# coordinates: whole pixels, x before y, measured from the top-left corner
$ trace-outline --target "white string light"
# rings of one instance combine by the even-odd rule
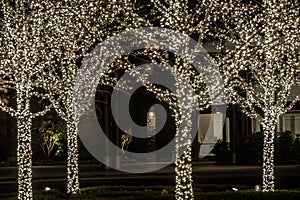
[[[1,109],[9,113],[17,118],[18,134],[18,160],[19,170],[18,174],[19,192],[19,199],[32,199],[32,173],[31,169],[32,161],[31,162],[32,153],[30,144],[31,140],[31,121],[34,117],[45,114],[53,105],[60,115],[67,123],[68,130],[67,134],[68,142],[67,180],[68,184],[67,189],[69,193],[79,193],[78,168],[78,152],[76,122],[74,118],[72,99],[72,89],[76,72],[76,59],[84,54],[86,50],[98,40],[110,34],[112,29],[118,30],[122,30],[125,24],[130,22],[134,25],[142,23],[142,20],[135,20],[138,16],[133,14],[125,18],[121,6],[130,8],[130,2],[126,1],[124,3],[117,1],[115,5],[110,3],[95,1],[96,2],[86,1],[77,2],[71,1],[28,1],[22,0],[13,2],[3,1],[0,2],[3,7],[3,15],[1,35],[1,78],[6,84],[13,84],[15,90],[17,95],[17,109],[10,108],[5,105],[4,101],[1,101]],[[30,103],[29,99],[33,96],[42,96],[34,91],[35,88],[42,88],[51,91],[50,94],[55,94],[50,89],[56,88],[55,93],[58,97],[46,95],[43,98],[51,99],[53,104],[47,107],[41,112],[32,114],[30,110]],[[54,68],[58,63],[62,65],[62,69]],[[109,27],[108,23],[112,24],[116,25]],[[13,79],[10,83],[6,79]],[[97,12],[101,13],[99,16]]]
[[[211,35],[226,42],[221,45],[224,50],[222,55],[219,61],[223,74],[229,101],[238,104],[247,115],[260,121],[263,128],[264,139],[263,152],[263,192],[274,191],[274,143],[275,129],[278,117],[290,109],[299,100],[299,96],[289,102],[292,87],[296,85],[297,79],[299,80],[299,47],[300,19],[299,14],[300,6],[298,1],[288,1],[284,0],[274,1],[263,0],[262,2],[254,1],[246,4],[241,1],[223,1],[220,7],[222,18],[215,20],[217,25],[212,29]],[[230,43],[233,48],[228,48]]]
[[[1,80],[4,84],[3,87],[6,87],[15,92],[16,107],[10,107],[1,101],[0,107],[3,111],[7,112],[12,116],[16,118],[17,124],[17,153],[18,175],[18,199],[32,199],[32,168],[31,130],[32,120],[36,117],[44,114],[51,109],[51,105],[45,107],[42,111],[36,112],[32,112],[30,103],[31,99],[36,96],[42,100],[47,97],[38,88],[48,83],[42,83],[37,77],[42,75],[44,72],[43,70],[47,63],[44,59],[46,55],[41,49],[44,49],[44,43],[41,42],[40,35],[42,32],[39,19],[35,18],[40,10],[33,5],[29,5],[24,1],[14,1],[15,5],[10,4],[11,2],[5,1],[1,1],[3,16],[1,20],[1,33],[0,70]],[[26,15],[29,9],[38,9],[30,16]]]
[[[115,1],[111,2],[91,1],[83,1],[79,2],[67,1],[64,3],[60,2],[52,3],[48,3],[47,12],[43,17],[48,20],[44,23],[47,27],[46,31],[50,41],[51,51],[56,51],[55,60],[61,66],[49,77],[44,79],[45,82],[52,82],[51,86],[46,88],[51,94],[49,98],[58,114],[67,122],[67,141],[68,147],[67,170],[67,192],[73,194],[80,193],[78,171],[78,156],[77,127],[79,114],[74,112],[74,102],[73,98],[74,92],[74,86],[76,79],[76,75],[78,67],[76,63],[77,59],[82,58],[85,54],[95,44],[116,32],[120,31],[126,27],[131,27],[140,26],[144,21],[138,18],[138,16],[132,12],[129,12],[133,5],[130,1]],[[115,84],[116,79],[107,76],[100,81],[104,84],[109,85]]]
[[[261,121],[264,131],[264,160],[263,191],[274,191],[274,166],[273,161],[274,147],[273,143],[276,120],[278,116],[292,107],[299,98],[299,95],[289,106],[287,101],[292,87],[296,82],[296,74],[299,70],[299,58],[296,53],[299,47],[299,3],[287,1],[265,1],[261,4],[253,3],[246,6],[239,1],[234,2],[230,1],[207,0],[198,2],[194,5],[187,0],[151,1],[154,7],[150,12],[149,16],[138,16],[134,11],[134,3],[128,0],[107,2],[89,1],[74,2],[70,1],[55,2],[51,1],[17,1],[15,6],[2,0],[4,15],[1,36],[1,66],[5,66],[1,72],[3,82],[7,85],[14,85],[17,95],[17,110],[7,107],[4,102],[0,102],[1,108],[17,118],[18,126],[19,199],[32,199],[31,172],[31,135],[30,131],[31,121],[35,116],[42,115],[53,106],[62,118],[66,121],[68,129],[68,181],[67,192],[72,193],[79,193],[78,167],[77,120],[72,98],[75,78],[77,68],[76,63],[77,59],[82,57],[94,44],[124,29],[139,27],[144,25],[151,26],[152,22],[162,27],[171,28],[191,36],[196,35],[199,44],[202,44],[212,22],[222,21],[222,25],[217,25],[211,35],[233,43],[235,47],[235,53],[225,50],[226,56],[222,58],[221,67],[230,101],[239,104],[245,113]],[[181,113],[180,104],[174,100],[174,95],[150,83],[140,74],[139,80],[160,99],[167,102],[174,111],[174,115],[177,127],[176,136],[176,199],[193,199],[191,156],[191,141],[188,127],[179,134],[178,128],[183,121],[189,118],[190,113]],[[192,87],[197,92],[197,99],[203,107],[207,108],[210,104],[202,77],[193,72],[186,61],[176,57],[174,63],[169,63],[170,59],[162,56],[162,52],[154,49],[149,57],[159,57],[160,62],[173,67],[170,69],[177,79],[178,85],[184,79],[188,79]],[[52,104],[39,113],[31,113],[29,99],[33,96],[50,99]],[[115,78],[102,79],[102,83],[110,85],[115,83]],[[43,88],[49,91],[51,95],[38,94],[36,88]],[[177,94],[186,94],[186,88],[178,87]],[[179,156],[180,148],[187,148],[183,155]],[[242,72],[253,77],[246,80]],[[117,68],[131,69],[126,64]],[[240,95],[240,90],[246,91],[247,96]],[[226,15],[221,19],[214,16],[218,15]],[[111,74],[114,69],[109,69],[106,74]],[[134,69],[133,75],[139,71]],[[156,16],[155,20],[149,17]],[[150,51],[144,51],[149,55]],[[183,104],[188,106],[189,102]],[[52,68],[61,65],[56,69]],[[252,80],[256,81],[255,85]]]
[[[151,0],[154,7],[151,11],[150,16],[155,16],[154,24],[164,28],[169,28],[193,37],[197,36],[197,41],[199,45],[202,45],[209,26],[212,21],[215,10],[216,1],[212,0],[207,0],[193,3],[186,0],[173,0],[161,1]],[[175,114],[174,116],[177,129],[176,134],[176,162],[175,160],[176,184],[175,195],[177,200],[186,199],[194,199],[192,185],[191,144],[191,139],[189,134],[189,128],[179,134],[178,128],[184,119],[189,119],[189,113],[180,113],[181,111],[179,104],[175,104],[173,108]],[[203,74],[199,75],[195,73],[187,61],[183,61],[179,58],[176,58],[174,63],[170,64],[169,59],[162,55],[154,49],[154,57],[160,58],[160,62],[174,67],[171,69],[176,76],[180,77],[183,75],[189,82],[196,93],[199,101],[199,105],[201,109],[207,108],[211,103],[205,83],[203,79]],[[158,97],[163,97],[163,100],[173,105],[174,103],[167,100],[169,98],[169,94],[164,92],[152,85],[148,90],[158,95]],[[186,148],[182,156],[180,156],[180,148],[182,147]],[[177,88],[181,88],[182,91],[187,91],[181,85],[178,79],[179,84]],[[178,46],[184,42],[175,38],[178,42]],[[176,91],[176,95],[181,94],[185,92]],[[192,105],[187,102],[185,105]],[[191,106],[188,110],[193,110]]]

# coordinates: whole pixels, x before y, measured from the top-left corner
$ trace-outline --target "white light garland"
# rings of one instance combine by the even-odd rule
[[[16,91],[17,97],[17,108],[16,110],[7,106],[4,100],[0,102],[1,109],[16,117],[18,129],[18,149],[17,153],[19,169],[18,175],[19,195],[18,199],[32,199],[32,171],[31,167],[32,163],[31,136],[31,122],[33,118],[45,114],[53,105],[59,114],[67,123],[68,130],[67,132],[68,144],[67,179],[68,184],[67,189],[68,193],[79,193],[78,166],[78,152],[76,118],[74,117],[72,100],[74,79],[76,72],[76,59],[84,54],[88,48],[98,40],[111,34],[111,30],[115,30],[122,29],[121,22],[123,25],[126,20],[134,25],[142,23],[142,20],[135,20],[136,15],[124,17],[120,5],[96,1],[82,1],[79,3],[72,1],[29,1],[23,0],[12,2],[1,0],[3,15],[1,22],[1,81],[4,83],[3,88],[12,87]],[[52,101],[52,105],[47,106],[43,111],[36,113],[30,112],[30,97],[37,96],[44,99],[47,98]],[[39,88],[47,89],[51,95],[47,94],[40,94],[34,91]],[[129,8],[127,0],[121,5]],[[110,23],[116,23],[115,26],[107,27]],[[57,68],[58,63],[61,64],[62,68]],[[98,11],[102,15],[97,15]]]
[[[156,26],[158,26],[175,30],[190,36],[195,36],[196,34],[198,44],[202,45],[207,31],[210,24],[213,20],[213,16],[216,11],[215,8],[217,1],[213,0],[196,1],[194,4],[187,0],[169,0],[165,1],[155,0],[150,0],[154,7],[151,11],[149,19]],[[176,183],[175,196],[177,200],[188,199],[192,199],[194,198],[192,186],[192,175],[191,140],[188,126],[182,133],[178,128],[183,121],[181,120],[189,119],[189,113],[180,113],[180,108],[179,104],[169,100],[170,96],[169,92],[164,92],[152,85],[148,85],[148,90],[155,93],[159,99],[162,98],[162,100],[168,102],[176,114],[174,115],[177,129],[176,133],[176,162],[175,160]],[[205,82],[203,78],[204,74],[199,75],[193,70],[187,61],[183,61],[179,58],[176,58],[174,63],[171,64],[167,52],[162,53],[153,49],[155,52],[149,55],[155,57],[150,60],[159,59],[162,63],[174,67],[169,69],[171,69],[175,76],[181,77],[183,75],[187,79],[197,95],[199,105],[201,109],[207,108],[211,103],[207,88],[205,86]],[[178,39],[180,38],[174,38],[178,44],[178,49],[185,42]],[[180,155],[180,150],[183,146],[186,149],[181,157]],[[185,92],[176,91],[176,95],[183,94]],[[179,82],[178,89],[181,87],[180,80],[175,80]],[[191,105],[191,102],[186,102],[186,106]],[[155,19],[151,19],[151,16],[155,16]],[[191,110],[194,108],[191,107],[186,110]],[[180,88],[184,91],[187,88]]]
[[[58,114],[67,122],[67,144],[68,148],[67,169],[67,193],[76,194],[80,192],[79,182],[78,161],[78,141],[77,124],[81,113],[75,113],[74,108],[74,86],[76,79],[76,75],[78,67],[76,63],[78,59],[82,58],[91,47],[97,43],[97,41],[101,41],[110,35],[127,27],[131,27],[140,26],[144,21],[140,19],[137,15],[129,11],[134,7],[130,1],[115,1],[111,2],[91,1],[86,0],[76,3],[72,1],[58,2],[47,2],[46,13],[42,16],[45,20],[43,25],[47,27],[45,31],[48,37],[50,50],[54,53],[52,66],[48,69],[52,72],[51,76],[45,78],[43,82],[49,82],[52,84],[44,88],[50,93],[49,98]],[[106,76],[106,79],[101,80],[103,84],[110,85],[115,84],[116,79]],[[55,71],[51,67],[60,65]]]
[[[138,13],[145,5],[137,9],[135,1],[125,0],[117,0],[110,2],[104,2],[83,0],[79,2],[68,1],[16,1],[14,6],[2,0],[4,15],[1,31],[1,81],[5,84],[1,87],[14,87],[17,94],[17,109],[7,107],[4,100],[0,102],[1,109],[16,117],[18,128],[19,199],[32,199],[31,146],[31,122],[33,118],[44,114],[53,106],[62,118],[66,121],[68,129],[67,191],[74,194],[79,193],[77,127],[78,114],[74,112],[73,92],[77,68],[76,62],[98,42],[124,29],[134,28],[142,26],[157,26],[173,29],[185,34],[197,37],[198,44],[202,44],[207,34],[234,44],[235,52],[225,49],[225,58],[221,58],[220,64],[224,77],[230,102],[240,104],[244,112],[260,121],[264,129],[263,191],[274,191],[274,146],[273,141],[277,117],[293,107],[299,96],[289,105],[287,101],[292,87],[296,82],[299,71],[299,42],[299,3],[287,1],[263,1],[263,3],[250,3],[247,7],[240,1],[233,1],[206,0],[193,3],[186,0],[151,1],[153,7],[148,14]],[[190,102],[197,100],[201,108],[207,108],[211,103],[203,77],[195,72],[187,62],[175,56],[173,64],[167,52],[145,46],[145,51],[136,55],[147,55],[153,64],[158,61],[168,67],[176,78],[177,96],[150,83],[129,60],[117,64],[106,72],[105,79],[100,80],[102,84],[114,85],[117,80],[108,76],[114,71],[122,69],[133,70],[132,75],[136,77],[161,100],[167,102],[174,113],[176,124],[176,199],[193,199],[191,153],[191,139],[189,127],[179,131],[180,124],[188,121],[192,108]],[[29,99],[33,96],[50,99],[52,103],[39,113],[31,113]],[[182,98],[187,102],[176,102],[176,98],[190,93],[188,88],[181,87],[182,80],[187,80],[197,95],[195,99]],[[208,32],[212,21],[216,23],[212,33]],[[39,87],[45,89],[49,94],[37,93]],[[183,42],[174,37],[179,46]],[[180,149],[186,149],[181,157]],[[227,47],[226,42],[219,46]],[[188,109],[179,109],[184,105]],[[241,94],[242,90],[246,95]]]
[[[16,1],[14,6],[7,1],[1,1],[3,16],[1,20],[1,28],[0,75],[1,82],[4,82],[3,87],[15,92],[16,106],[9,107],[1,100],[0,108],[12,116],[16,118],[17,124],[17,153],[18,175],[18,199],[32,199],[32,160],[31,137],[31,130],[32,120],[36,117],[44,114],[51,109],[51,105],[45,107],[42,111],[34,112],[31,109],[30,101],[33,97],[37,97],[42,100],[47,97],[38,89],[43,85],[47,85],[41,81],[36,77],[43,76],[43,68],[47,65],[44,59],[46,53],[38,50],[45,48],[40,40],[41,28],[38,20],[34,11],[29,17],[27,14],[29,8],[40,10],[33,5],[28,4],[24,1]]]
[[[284,1],[286,0],[273,1],[263,0],[262,3],[255,1],[248,3],[242,3],[242,1],[222,1],[220,9],[220,14],[221,18],[216,18],[216,25],[213,29],[211,36],[227,42],[222,42],[221,46],[225,55],[220,56],[219,62],[222,70],[228,96],[229,102],[238,104],[247,115],[260,121],[263,128],[264,139],[263,144],[263,192],[274,191],[275,187],[274,180],[274,140],[277,118],[291,108],[296,102],[300,100],[298,95],[290,104],[289,100],[292,88],[299,79],[299,73],[300,19],[299,15],[300,5],[298,1]]]

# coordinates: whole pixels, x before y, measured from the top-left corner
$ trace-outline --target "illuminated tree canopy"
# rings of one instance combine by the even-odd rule
[[[274,191],[274,135],[278,117],[292,108],[299,99],[299,95],[291,99],[291,89],[299,83],[299,75],[300,19],[300,4],[296,1],[290,1],[282,0],[280,1],[255,1],[248,3],[242,3],[242,1],[224,1],[222,8],[223,18],[215,20],[215,25],[211,30],[210,35],[220,40],[220,46],[223,54],[219,56],[220,69],[222,73],[229,102],[237,104],[247,115],[260,121],[263,128],[264,135],[263,158],[263,191]]]
[[[0,17],[0,88],[1,95],[0,109],[16,118],[18,131],[17,148],[19,199],[32,199],[32,177],[31,122],[35,117],[43,115],[53,107],[67,125],[68,156],[67,161],[67,191],[74,194],[79,193],[77,124],[80,113],[75,113],[73,96],[76,88],[76,78],[82,59],[98,44],[123,31],[141,27],[157,27],[169,29],[182,33],[196,40],[195,52],[199,52],[201,45],[210,40],[217,43],[221,53],[215,57],[225,83],[228,102],[238,104],[247,115],[260,121],[264,132],[263,167],[263,191],[274,191],[274,137],[277,118],[290,109],[300,100],[300,96],[290,99],[291,89],[299,82],[300,8],[298,1],[286,0],[253,1],[209,0],[198,1],[182,0],[118,0],[106,1],[82,0],[78,1],[34,0],[17,0],[11,1],[1,0]],[[128,72],[139,81],[160,100],[167,102],[174,113],[176,124],[176,187],[175,191],[176,199],[193,199],[191,155],[191,138],[188,127],[184,130],[179,130],[181,123],[188,121],[192,112],[182,112],[180,108],[184,106],[192,110],[195,102],[200,106],[196,109],[207,109],[218,94],[212,93],[206,85],[211,84],[218,88],[221,83],[214,83],[198,73],[188,60],[146,43],[143,50],[124,55],[114,62],[101,76],[100,84],[122,87],[126,87],[126,83],[117,85],[118,77],[111,76],[117,71]],[[174,75],[177,88],[177,95],[148,81],[146,74],[152,69],[140,69],[137,63],[132,62],[131,57],[138,59],[143,58],[145,63],[162,64]],[[188,41],[168,35],[175,47],[179,48]],[[33,98],[43,103],[43,109],[39,110],[32,109]],[[187,58],[193,58],[188,49],[182,49]],[[203,72],[211,75],[212,71],[205,71],[205,63],[202,67]],[[185,100],[180,105],[177,101],[179,97]],[[185,80],[191,87],[184,88]],[[197,96],[189,99],[193,91]],[[180,149],[186,149],[181,157]],[[162,36],[169,33],[161,31]]]

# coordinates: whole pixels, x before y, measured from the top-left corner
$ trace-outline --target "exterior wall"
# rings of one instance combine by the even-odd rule
[[[6,145],[7,141],[7,120],[6,113],[0,112],[0,139],[1,137],[0,142],[0,161],[3,161],[7,159],[7,143]]]
[[[8,161],[15,162],[16,160],[16,145],[17,137],[15,125],[15,121],[5,113],[4,112],[0,112],[0,161]]]
[[[291,131],[294,137],[297,135],[295,134],[300,134],[300,113],[298,113],[295,111],[285,114],[279,118],[278,129],[279,132],[290,131]]]
[[[283,115],[279,117],[277,127],[277,131],[280,132],[291,131],[295,137],[296,134],[300,134],[300,113],[297,113],[297,111],[290,111],[292,112]],[[256,120],[255,119],[251,119],[251,132],[261,132],[261,128],[260,123]]]

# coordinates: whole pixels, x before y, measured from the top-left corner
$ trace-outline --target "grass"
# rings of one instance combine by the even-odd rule
[[[57,190],[45,191],[39,191],[35,192],[34,199],[37,200],[61,200],[65,199],[76,200],[162,200],[160,199],[169,200],[174,200],[174,186],[101,186],[97,187],[90,187],[81,189],[81,194],[77,195],[69,195],[61,192]],[[237,193],[231,190],[232,185],[196,185],[195,183],[194,188],[195,200],[201,199],[202,200],[272,200],[291,200],[300,199],[300,189],[290,190],[280,190],[270,193],[255,192],[254,189],[247,186],[233,186],[240,189]],[[0,196],[0,199],[7,200],[12,200],[16,199],[16,194],[9,194],[5,196]]]

